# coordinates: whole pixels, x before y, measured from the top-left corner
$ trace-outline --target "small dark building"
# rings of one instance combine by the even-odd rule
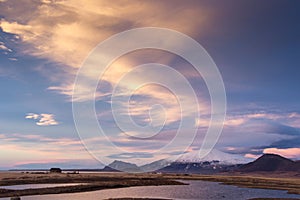
[[[50,173],[62,173],[62,170],[59,168],[51,168],[50,171]]]

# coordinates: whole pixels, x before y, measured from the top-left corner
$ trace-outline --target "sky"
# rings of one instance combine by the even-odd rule
[[[222,77],[226,91],[227,107],[226,117],[221,135],[214,149],[254,159],[265,153],[275,153],[295,160],[300,159],[300,47],[300,2],[293,0],[227,0],[221,1],[213,0],[161,1],[157,0],[141,1],[136,0],[122,1],[92,0],[88,1],[70,0],[0,0],[0,132],[0,169],[21,168],[40,168],[52,166],[67,168],[96,168],[103,165],[96,159],[120,160],[142,164],[187,152],[199,150],[209,126],[212,104],[205,80],[188,61],[171,52],[155,49],[143,49],[131,52],[121,56],[111,64],[101,78],[96,70],[103,66],[99,63],[85,75],[87,79],[99,81],[93,100],[86,93],[90,90],[84,85],[79,85],[79,94],[72,98],[76,75],[93,50],[98,44],[116,34],[130,29],[148,27],[167,28],[187,35],[203,46],[215,63]],[[115,112],[130,119],[139,127],[150,125],[160,132],[154,136],[130,127],[124,131],[116,123],[111,106],[116,102]],[[95,116],[81,114],[81,129],[84,133],[78,134],[73,116],[72,105],[91,101],[95,103]],[[197,97],[191,96],[180,80],[169,73],[152,66],[137,68],[135,67],[146,63],[158,63],[169,66],[187,79]],[[164,152],[162,148],[175,137],[183,119],[186,123],[183,128],[186,139],[193,131],[197,133],[191,145],[187,146],[180,138],[173,147]],[[95,130],[89,126],[92,118],[96,118],[107,137],[97,135]],[[153,78],[157,81],[168,83],[168,88],[156,84],[140,85],[142,81],[150,82]],[[182,45],[179,40],[165,38],[162,43],[170,45]],[[131,41],[107,47],[107,52],[114,48],[120,48]],[[121,92],[112,100],[117,85]],[[186,107],[184,111],[180,110],[181,100]],[[105,60],[108,53],[103,53],[100,57]],[[119,151],[110,148],[112,144],[118,147]],[[121,81],[127,74],[131,75],[125,80]],[[171,88],[176,89],[177,93],[172,93]],[[130,96],[130,102],[125,101]]]

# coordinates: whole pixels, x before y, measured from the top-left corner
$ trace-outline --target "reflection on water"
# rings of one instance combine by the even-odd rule
[[[80,185],[80,183],[73,183],[67,184],[63,183],[65,184],[30,184],[18,185],[4,186],[0,186],[1,189],[9,189],[18,190],[27,189],[44,188],[54,187],[65,186],[69,186]]]
[[[300,195],[295,195],[289,194],[285,191],[259,189],[241,188],[235,187],[237,186],[224,185],[212,182],[198,181],[182,181],[191,184],[189,185],[163,186],[152,186],[132,187],[128,188],[112,189],[90,192],[67,194],[48,195],[38,196],[34,196],[22,197],[22,200],[51,200],[55,199],[64,200],[71,200],[102,199],[112,198],[131,197],[152,197],[161,198],[199,200],[216,200],[220,199],[229,200],[240,200],[258,197],[268,198],[266,197],[291,198],[300,198]]]

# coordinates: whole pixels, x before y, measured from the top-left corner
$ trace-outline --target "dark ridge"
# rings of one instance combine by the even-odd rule
[[[238,171],[245,172],[256,172],[263,171],[267,172],[280,171],[300,171],[300,163],[299,161],[295,162],[295,161],[288,159],[279,155],[273,154],[265,154],[260,157],[254,161],[247,164],[241,166]]]

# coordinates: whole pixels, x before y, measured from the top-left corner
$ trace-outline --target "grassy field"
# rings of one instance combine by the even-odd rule
[[[240,187],[255,188],[268,189],[287,190],[289,194],[290,193],[295,194],[300,194],[300,180],[299,178],[277,177],[264,177],[260,175],[238,175],[240,176],[234,175],[193,175],[185,176],[179,175],[177,179],[196,180],[211,181],[215,182],[219,182],[223,184],[239,186]],[[167,178],[174,179],[174,175],[170,175],[172,176],[167,176],[164,178]]]
[[[85,183],[80,185],[67,186],[63,186],[52,188],[36,189],[12,190],[0,189],[0,197],[22,196],[31,195],[53,194],[64,193],[69,193],[91,191],[114,188],[128,187],[133,186],[168,185],[174,185],[183,184],[175,180],[198,180],[218,182],[222,184],[235,185],[240,187],[257,188],[270,189],[287,190],[289,193],[300,194],[300,178],[277,177],[277,178],[258,175],[225,175],[227,174],[219,175],[200,175],[166,174],[138,174],[116,173],[93,173],[71,174],[43,174],[21,173],[0,173],[0,186],[13,185],[25,184],[74,183]]]

